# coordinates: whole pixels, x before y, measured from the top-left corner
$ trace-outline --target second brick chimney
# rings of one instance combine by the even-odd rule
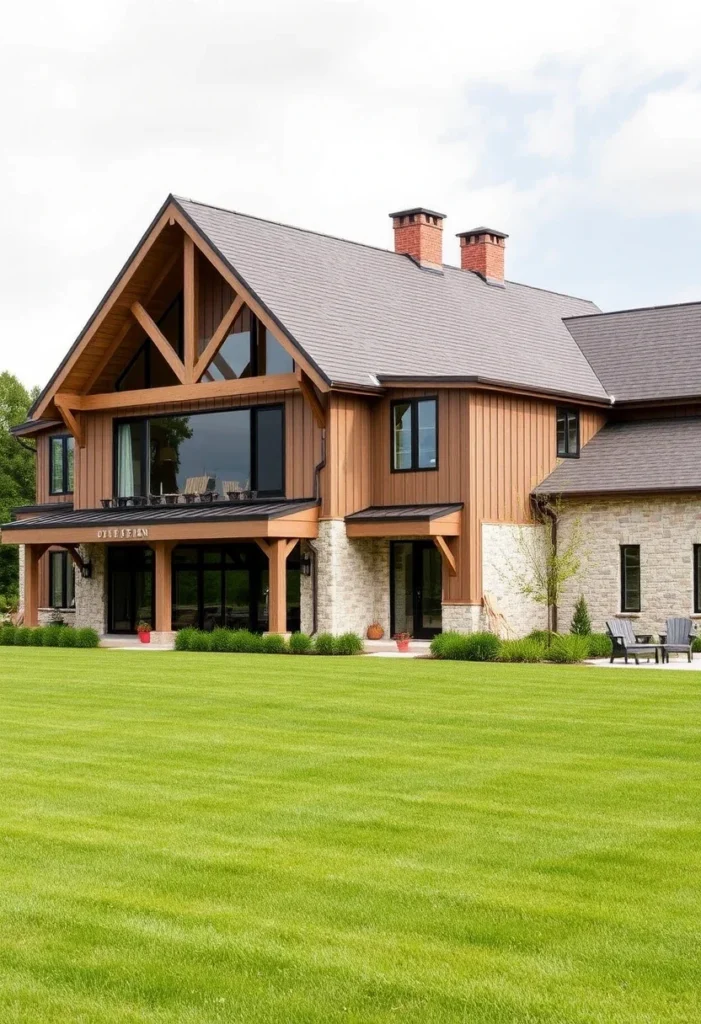
[[[485,227],[480,227],[460,233],[456,236],[460,239],[461,269],[479,273],[489,284],[504,285],[504,261],[505,241],[508,235],[496,230]]]
[[[389,214],[393,221],[395,248],[395,252],[410,256],[423,267],[442,270],[443,263],[442,250],[442,237],[444,214],[423,208],[414,208]]]

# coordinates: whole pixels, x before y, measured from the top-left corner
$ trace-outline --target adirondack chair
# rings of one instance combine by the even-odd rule
[[[613,663],[615,657],[624,657],[626,665],[629,654],[633,656],[637,666],[639,655],[647,655],[654,654],[656,663],[659,663],[659,645],[648,643],[640,643],[634,632],[630,620],[614,618],[606,622],[607,631],[612,641],[613,647],[610,662]]]
[[[669,661],[669,653],[686,653],[690,663],[692,659],[692,647],[695,635],[692,621],[688,618],[674,617],[666,620],[666,635],[665,642],[662,646],[663,661]]]
[[[249,497],[251,493],[249,489],[250,481],[246,480],[244,484],[237,480],[230,481],[222,481],[222,489],[224,494],[231,500],[243,500]]]
[[[207,474],[200,476],[187,478],[182,493],[185,495],[198,495],[204,492],[213,491],[215,486],[215,479],[211,476]]]

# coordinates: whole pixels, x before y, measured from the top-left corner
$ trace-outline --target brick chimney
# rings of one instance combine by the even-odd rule
[[[505,241],[509,235],[486,227],[479,227],[456,235],[460,239],[461,269],[476,272],[489,283],[504,287],[504,261]]]
[[[442,270],[443,263],[442,252],[442,237],[444,214],[423,208],[413,208],[389,214],[393,221],[395,252],[410,256],[423,267]]]

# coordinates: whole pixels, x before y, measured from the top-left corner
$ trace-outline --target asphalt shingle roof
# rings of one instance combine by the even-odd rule
[[[535,494],[557,495],[646,491],[701,490],[701,416],[612,423],[606,426],[583,447],[579,459],[564,459],[551,474],[533,490]]]
[[[446,266],[443,273],[420,268],[411,258],[389,251],[267,221],[183,199],[176,199],[182,210],[277,319],[330,383],[377,386],[377,376],[475,377],[515,386],[605,400],[604,388],[562,321],[563,317],[598,312],[588,301],[509,282],[502,289],[485,283],[477,274]]]
[[[564,322],[609,394],[618,402],[690,397],[701,395],[701,302],[578,317]]]

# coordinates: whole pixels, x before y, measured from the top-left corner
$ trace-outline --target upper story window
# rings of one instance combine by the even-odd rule
[[[437,399],[432,397],[417,399],[404,399],[391,402],[391,417],[392,471],[432,470],[438,468],[437,407]]]
[[[237,317],[230,332],[212,359],[201,379],[204,382],[218,380],[230,380],[248,377],[293,372],[293,359],[248,309],[244,307]]]
[[[565,458],[570,457],[579,457],[580,451],[579,410],[559,407],[557,411],[557,456]]]
[[[640,545],[621,545],[620,549],[621,571],[621,612],[641,612],[641,572]]]
[[[72,494],[74,489],[74,438],[70,435],[54,435],[49,438],[49,491],[50,495],[57,495]]]
[[[115,448],[115,464],[116,496],[121,498],[142,497],[172,502],[210,495],[225,500],[232,494],[252,493],[263,496],[282,496],[284,492],[284,407],[279,404],[180,416],[165,416],[118,421],[116,425]]]

